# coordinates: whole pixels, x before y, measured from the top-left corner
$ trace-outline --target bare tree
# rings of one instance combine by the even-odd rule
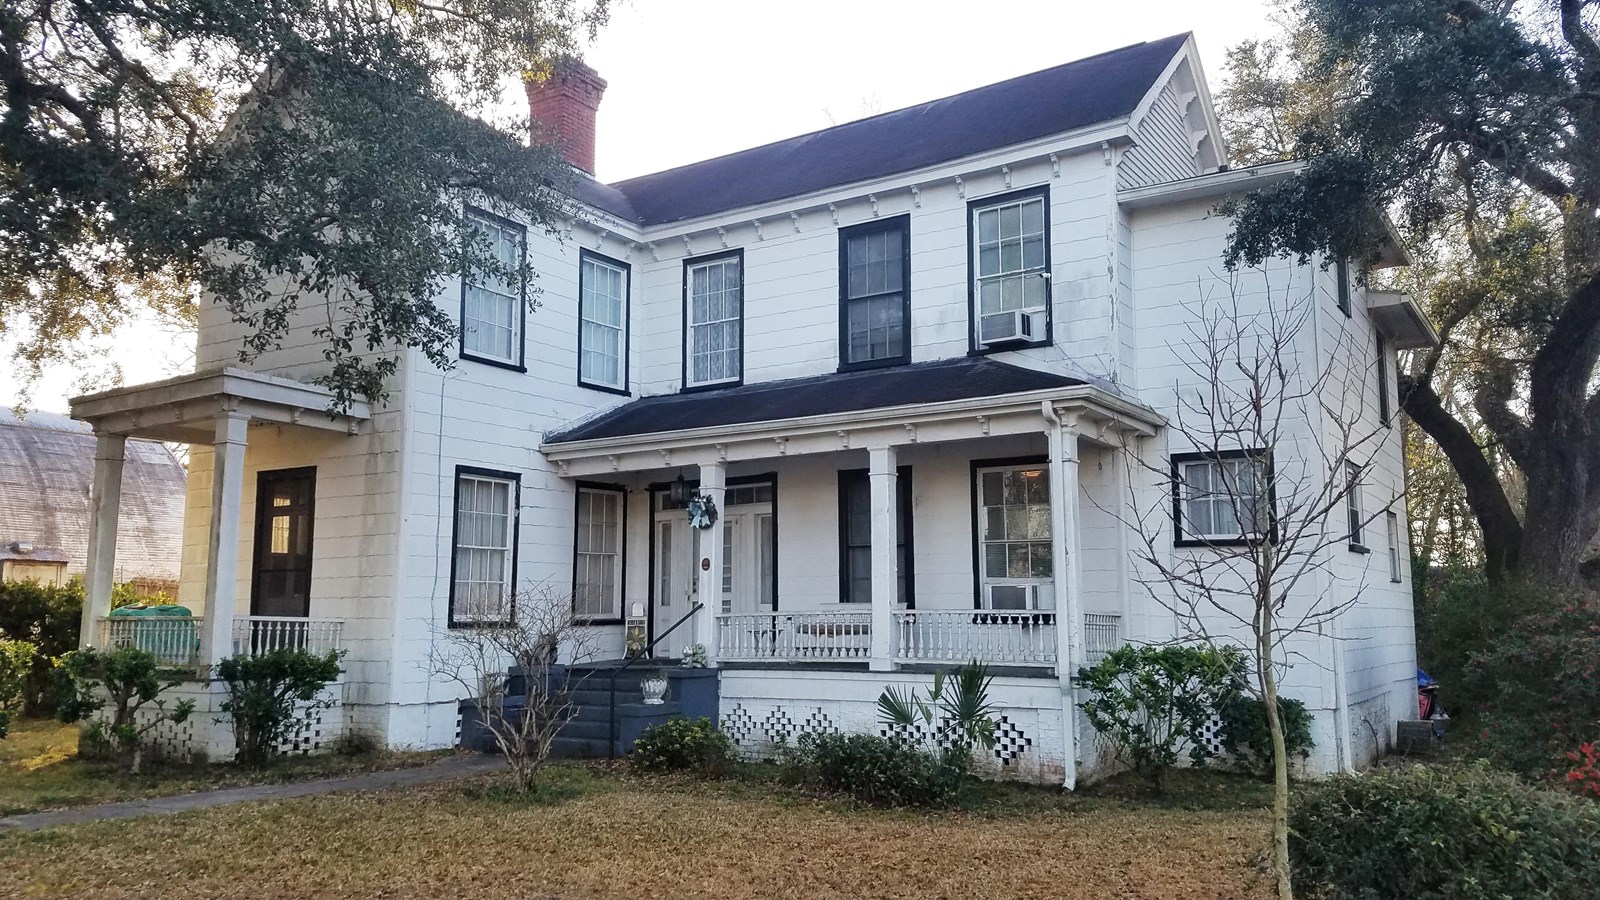
[[[1147,456],[1139,446],[1124,446],[1132,502],[1115,514],[1137,535],[1133,551],[1141,566],[1139,580],[1154,598],[1177,616],[1182,637],[1241,647],[1250,670],[1245,689],[1262,703],[1272,740],[1274,864],[1280,898],[1292,898],[1287,841],[1289,765],[1279,707],[1279,683],[1290,662],[1295,636],[1319,634],[1358,600],[1363,586],[1336,590],[1338,553],[1398,502],[1398,493],[1367,509],[1360,506],[1361,479],[1388,431],[1375,415],[1364,415],[1372,367],[1370,343],[1344,327],[1336,337],[1317,333],[1316,297],[1274,296],[1269,286],[1263,303],[1241,302],[1237,277],[1232,279],[1228,302],[1204,297],[1185,341],[1173,347],[1182,376],[1176,389],[1174,421],[1168,424],[1169,451],[1190,453],[1174,462]],[[1135,471],[1173,488],[1154,502],[1133,489]]]
[[[509,598],[508,622],[443,630],[434,642],[427,662],[429,673],[459,686],[475,701],[484,729],[491,735],[499,752],[505,756],[517,788],[525,793],[535,789],[558,732],[578,713],[565,667],[595,658],[596,646],[592,630],[575,615],[571,597],[537,586],[518,591]],[[518,669],[516,677],[510,676],[512,666]]]

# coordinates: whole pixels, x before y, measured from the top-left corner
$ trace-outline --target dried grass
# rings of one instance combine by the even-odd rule
[[[577,787],[575,799],[539,804],[508,800],[485,788],[456,784],[222,808],[176,817],[83,826],[25,835],[0,835],[0,896],[295,898],[311,897],[462,898],[902,897],[1197,898],[1269,897],[1269,886],[1250,863],[1266,843],[1267,817],[1259,810],[1190,810],[1110,804],[1000,817],[959,813],[917,814],[868,811],[747,787],[671,787],[618,778]]]

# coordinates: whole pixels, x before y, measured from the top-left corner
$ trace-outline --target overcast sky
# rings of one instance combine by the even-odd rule
[[[1135,0],[1106,4],[1067,0],[999,4],[868,0],[811,0],[782,4],[734,0],[620,0],[608,25],[589,48],[585,58],[609,83],[598,119],[597,176],[610,182],[728,153],[879,112],[893,110],[1134,43],[1193,30],[1210,80],[1215,87],[1226,47],[1271,32],[1263,0]],[[143,326],[122,339],[104,342],[102,358],[118,367],[126,384],[187,372],[192,363],[192,337]],[[33,408],[64,411],[81,378],[94,372],[64,367],[49,372],[30,400]],[[9,361],[10,342],[0,342],[0,403],[20,403],[20,384]]]

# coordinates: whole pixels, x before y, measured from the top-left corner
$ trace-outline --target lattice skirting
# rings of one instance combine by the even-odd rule
[[[720,726],[737,747],[741,758],[748,760],[771,760],[784,745],[793,746],[802,734],[873,733],[888,736],[891,728],[879,721],[875,703],[833,700],[827,701],[740,699],[723,699]],[[996,747],[976,760],[979,775],[988,777],[1050,782],[1062,775],[1060,710],[1016,709],[1003,708],[997,719]],[[934,731],[920,725],[914,734],[903,735],[940,746],[950,746],[952,730],[947,721]]]

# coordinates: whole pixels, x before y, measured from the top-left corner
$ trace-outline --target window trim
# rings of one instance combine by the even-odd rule
[[[1390,510],[1385,513],[1388,535],[1390,562],[1390,582],[1398,584],[1403,582],[1403,568],[1401,557],[1400,528],[1398,516],[1395,511]]]
[[[1341,258],[1335,263],[1336,277],[1336,303],[1340,311],[1348,318],[1353,318],[1352,305],[1353,286],[1349,262],[1347,258]]]
[[[1377,333],[1376,338],[1377,359],[1376,363],[1378,398],[1378,408],[1380,423],[1387,428],[1392,428],[1393,412],[1390,399],[1388,352],[1387,344],[1382,333]]]
[[[1346,459],[1346,472],[1350,482],[1345,502],[1347,514],[1348,548],[1351,552],[1366,554],[1372,551],[1365,543],[1366,515],[1364,500],[1362,494],[1362,478],[1366,468]]]
[[[628,523],[628,488],[621,484],[579,480],[574,482],[572,528],[571,603],[575,621],[590,626],[622,624],[626,615]],[[616,615],[611,617],[595,616],[582,616],[577,613],[578,549],[578,531],[581,512],[581,497],[584,490],[599,492],[613,493],[619,496],[620,522],[620,545],[618,549],[618,591]]]
[[[969,356],[979,356],[1052,345],[1054,310],[1051,204],[1048,183],[968,200],[966,207],[967,257],[966,267]],[[1027,199],[1035,196],[1042,198],[1044,209],[1044,274],[1053,276],[1046,279],[1045,298],[1046,328],[1043,339],[1028,342],[1018,342],[997,347],[984,348],[978,343],[977,252],[976,215],[982,209]]]
[[[712,390],[744,385],[746,346],[746,328],[748,304],[746,285],[744,248],[734,248],[729,250],[685,258],[682,262],[682,326],[680,345],[680,393]],[[689,274],[691,267],[719,261],[728,258],[737,258],[739,268],[740,306],[739,326],[740,348],[739,356],[740,372],[737,378],[691,385],[688,379],[688,365],[691,343],[691,327],[690,312],[691,306]]]
[[[971,533],[972,573],[974,610],[984,610],[983,601],[982,533],[979,524],[979,514],[981,501],[978,474],[985,469],[1036,467],[1050,468],[1048,455],[1029,455],[1021,456],[970,460],[968,479],[969,491],[969,508],[968,523]],[[1052,610],[1001,611],[1005,613],[1025,613],[1037,616],[1053,616],[1060,610],[1059,606]],[[1052,572],[1051,583],[1055,583],[1054,535],[1052,538]],[[1050,502],[1054,502],[1054,488],[1052,488]],[[1054,515],[1052,511],[1052,530],[1054,527]],[[1055,599],[1061,599],[1058,592]]]
[[[1277,539],[1275,474],[1272,454],[1264,448],[1246,448],[1211,452],[1189,452],[1172,454],[1170,458],[1171,473],[1172,517],[1175,547],[1237,547],[1248,546],[1261,542],[1275,543]],[[1197,462],[1220,463],[1236,459],[1253,459],[1261,463],[1263,477],[1266,481],[1266,534],[1245,534],[1232,538],[1209,538],[1185,535],[1183,510],[1183,466]]]
[[[629,364],[631,337],[631,315],[632,269],[631,264],[585,248],[580,247],[577,308],[577,344],[578,348],[577,375],[577,386],[584,388],[624,396],[631,396]],[[620,386],[607,385],[585,379],[582,372],[584,344],[583,339],[584,312],[583,307],[585,262],[594,260],[622,271],[624,278],[624,291],[622,299],[621,336],[619,343],[619,364]]]
[[[838,315],[839,323],[838,372],[845,372],[908,364],[911,360],[912,332],[911,321],[911,219],[908,214],[838,228],[839,249],[838,254],[839,286]],[[850,300],[848,296],[848,243],[851,238],[899,229],[901,234],[902,253],[901,257],[902,287],[903,344],[901,354],[881,359],[854,362],[848,361],[849,334],[847,313]]]
[[[510,572],[508,578],[508,587],[514,598],[516,582],[520,541],[520,473],[458,464],[453,475],[453,496],[451,514],[450,564],[447,609],[447,629],[499,627],[515,624],[515,602],[508,603],[508,615],[505,619],[458,621],[456,617],[455,594],[458,550],[457,523],[459,519],[460,491],[463,476],[499,479],[511,482],[511,508]]]
[[[514,361],[481,355],[466,349],[466,305],[469,280],[463,271],[459,277],[460,289],[458,319],[459,338],[458,345],[458,359],[526,373],[526,341],[527,289],[526,283],[519,286],[516,344],[516,355]],[[473,217],[487,220],[520,231],[520,265],[527,266],[528,238],[527,226],[523,224],[472,205],[465,205],[463,212],[463,226]]]
[[[913,467],[909,465],[897,465],[897,504],[903,504],[906,527],[903,534],[898,535],[898,544],[904,546],[905,610],[915,610],[915,530],[913,476]],[[861,601],[849,600],[848,542],[847,493],[850,479],[865,475],[870,495],[871,483],[870,468],[838,469],[837,476],[838,489],[839,575],[839,604],[857,608],[864,605]]]

